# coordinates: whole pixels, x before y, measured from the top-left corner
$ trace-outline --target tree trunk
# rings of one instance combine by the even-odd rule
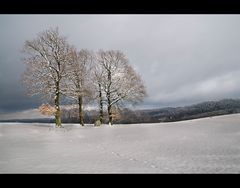
[[[101,85],[99,82],[99,103],[100,113],[99,111],[100,115],[99,113],[99,119],[102,125],[103,121],[103,101],[102,96]]]
[[[55,121],[56,127],[62,128],[60,127],[62,127],[61,122],[61,118],[60,103],[60,98],[59,85],[59,81],[57,84],[55,96],[55,102],[54,100],[55,104],[55,108],[56,110],[55,117]]]
[[[112,119],[111,105],[108,105],[108,111],[109,121],[109,125],[112,126],[112,121],[113,117]]]
[[[83,115],[83,111],[82,107],[83,103],[83,99],[82,96],[80,96],[78,97],[79,111],[79,121],[80,125],[84,126]]]
[[[108,111],[109,121],[109,125],[112,126],[112,119],[111,104],[111,97],[110,92],[112,81],[111,76],[111,72],[112,71],[108,70],[108,83],[109,81],[108,88],[107,96],[108,104]]]

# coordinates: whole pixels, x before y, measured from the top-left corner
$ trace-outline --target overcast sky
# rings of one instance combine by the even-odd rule
[[[40,103],[38,98],[25,96],[25,91],[19,81],[20,77],[25,68],[21,60],[24,56],[21,51],[25,40],[34,39],[39,32],[50,28],[58,26],[61,34],[66,36],[71,44],[75,45],[78,49],[85,48],[92,50],[104,49],[107,50],[111,49],[123,51],[129,59],[130,63],[141,75],[147,87],[148,96],[142,105],[159,107],[188,105],[208,100],[216,100],[224,98],[240,98],[240,15],[173,15],[0,15],[0,112],[24,110],[25,109],[37,107]]]

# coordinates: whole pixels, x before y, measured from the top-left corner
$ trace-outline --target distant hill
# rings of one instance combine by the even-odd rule
[[[165,122],[169,122],[185,120],[214,116],[223,115],[227,114],[240,113],[240,99],[224,99],[217,101],[209,101],[196,104],[182,107],[174,107],[176,108],[170,107],[157,109],[133,110],[127,108],[123,109],[119,112],[120,114],[119,118],[114,120],[114,123],[128,124],[129,123],[148,123]],[[78,117],[72,114],[77,114],[78,110],[70,109],[72,110],[63,112],[63,122],[72,123],[70,122],[78,123]],[[85,119],[84,117],[86,123],[94,123],[98,116],[98,110],[89,110],[85,112]],[[107,123],[107,119],[105,119],[105,123]],[[104,116],[107,117],[107,115]]]
[[[13,122],[18,123],[54,123],[54,119],[50,118],[39,118],[34,119],[11,119],[1,120],[0,118],[0,122],[4,122],[8,123],[12,122],[11,123]]]
[[[187,106],[181,107],[172,107],[156,109],[140,110],[122,109],[119,113],[119,118],[114,120],[114,123],[128,124],[129,123],[148,123],[165,122],[169,122],[185,120],[207,117],[230,114],[240,113],[240,99],[225,99],[217,101],[209,101]],[[54,121],[53,117],[48,118],[48,117],[42,115],[36,110],[32,110],[16,113],[17,114],[0,115],[0,122],[19,122],[30,123],[34,122],[45,123],[53,123]],[[73,109],[63,109],[62,116],[62,123],[78,123],[77,108]],[[95,109],[90,109],[85,111],[85,123],[94,123],[98,116],[98,111]],[[105,123],[107,123],[107,119],[105,119]]]
[[[4,113],[0,113],[0,122],[33,122],[49,122],[50,119],[53,119],[53,117],[49,117],[42,115],[38,109],[28,109],[30,110],[26,110],[18,112]]]
[[[142,112],[143,114],[147,113],[146,114],[151,117],[151,121],[154,122],[168,122],[185,120],[192,119],[207,117],[236,113],[240,113],[240,99],[222,99],[224,100],[214,101],[209,101],[196,104],[188,106],[172,108],[167,108],[151,110]]]

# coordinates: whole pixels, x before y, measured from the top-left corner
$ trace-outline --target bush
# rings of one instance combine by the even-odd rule
[[[48,104],[43,104],[39,107],[39,112],[40,110],[41,114],[48,116],[52,116],[55,115],[56,111],[56,109],[50,105]]]
[[[100,126],[101,125],[101,121],[100,120],[96,120],[94,124],[94,126]]]

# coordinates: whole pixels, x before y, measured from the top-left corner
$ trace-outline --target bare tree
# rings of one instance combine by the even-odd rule
[[[90,99],[92,94],[92,89],[90,85],[90,74],[92,67],[92,65],[93,57],[91,52],[87,50],[80,50],[78,53],[76,49],[72,48],[71,51],[70,55],[70,59],[71,59],[68,64],[68,78],[69,82],[67,82],[67,89],[65,93],[67,96],[77,101],[79,108],[79,120],[81,125],[84,126],[84,121],[83,116],[84,118],[83,107],[83,99],[86,98]]]
[[[52,28],[38,34],[38,35],[35,39],[26,41],[24,47],[24,51],[28,56],[24,60],[27,66],[26,70],[23,75],[23,82],[26,85],[30,95],[40,95],[54,100],[55,108],[56,109],[55,116],[56,127],[62,127],[61,123],[60,106],[60,97],[62,93],[65,89],[66,85],[63,81],[66,76],[66,66],[69,59],[70,46],[64,37],[59,34],[58,28],[52,29]]]
[[[91,72],[91,79],[94,91],[95,91],[96,95],[97,96],[93,96],[95,97],[93,98],[98,100],[99,112],[99,118],[98,118],[101,124],[103,123],[103,105],[104,101],[103,90],[103,80],[104,70],[101,64],[99,62],[101,61],[98,58],[98,56],[94,56],[94,64],[93,68]]]
[[[122,52],[113,50],[109,51],[105,51],[99,50],[97,57],[98,62],[101,66],[102,71],[101,78],[101,83],[102,89],[106,97],[103,100],[107,105],[108,116],[109,120],[109,125],[111,126],[113,121],[112,112],[112,107],[117,104],[126,102],[135,104],[143,100],[146,95],[146,89],[140,76],[134,70],[129,64],[128,60]]]

